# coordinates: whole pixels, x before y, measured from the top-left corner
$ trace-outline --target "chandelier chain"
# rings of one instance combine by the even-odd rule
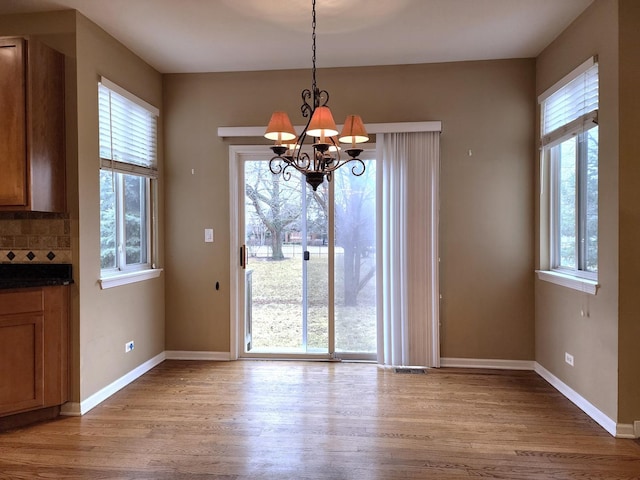
[[[316,71],[316,0],[313,0],[312,3],[312,84],[314,99],[314,103],[317,108],[316,99],[317,94]]]

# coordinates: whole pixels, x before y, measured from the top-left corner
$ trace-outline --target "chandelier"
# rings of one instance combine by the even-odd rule
[[[297,135],[286,112],[276,111],[272,115],[264,135],[267,139],[276,141],[271,149],[275,155],[269,162],[270,171],[275,175],[282,174],[285,180],[289,180],[293,168],[304,175],[315,192],[319,185],[323,183],[325,176],[329,182],[335,170],[354,161],[351,170],[354,175],[359,176],[365,172],[365,164],[358,157],[363,150],[355,145],[359,143],[366,142],[369,138],[359,115],[348,115],[339,136],[331,111],[328,106],[329,94],[326,90],[319,90],[316,81],[316,0],[312,0],[312,88],[302,90],[301,114],[308,120],[301,134]],[[345,151],[349,158],[340,157],[341,148],[338,142],[351,145]],[[306,140],[312,142],[310,152],[303,148]]]

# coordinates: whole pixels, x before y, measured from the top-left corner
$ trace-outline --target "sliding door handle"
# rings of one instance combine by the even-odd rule
[[[248,261],[248,253],[246,245],[242,245],[240,248],[240,266],[244,269],[248,268],[247,267]]]

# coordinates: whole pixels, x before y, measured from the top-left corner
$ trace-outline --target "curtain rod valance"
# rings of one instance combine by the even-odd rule
[[[374,134],[391,133],[435,132],[442,132],[442,121],[426,121],[424,122],[407,122],[366,124],[365,127],[368,133]],[[263,137],[266,126],[253,126],[249,127],[218,127],[218,137]],[[295,126],[294,128],[299,132],[303,130],[304,126]],[[338,125],[338,129],[342,130],[342,125]]]

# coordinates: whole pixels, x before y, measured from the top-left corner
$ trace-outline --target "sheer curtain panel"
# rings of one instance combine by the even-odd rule
[[[378,135],[377,142],[378,157],[382,165],[380,178],[382,195],[379,210],[382,219],[378,245],[382,246],[381,258],[380,315],[378,330],[378,363],[387,366],[414,366],[439,367],[440,360],[439,343],[438,217],[439,205],[439,148],[440,132],[419,132],[415,133],[389,133]]]

